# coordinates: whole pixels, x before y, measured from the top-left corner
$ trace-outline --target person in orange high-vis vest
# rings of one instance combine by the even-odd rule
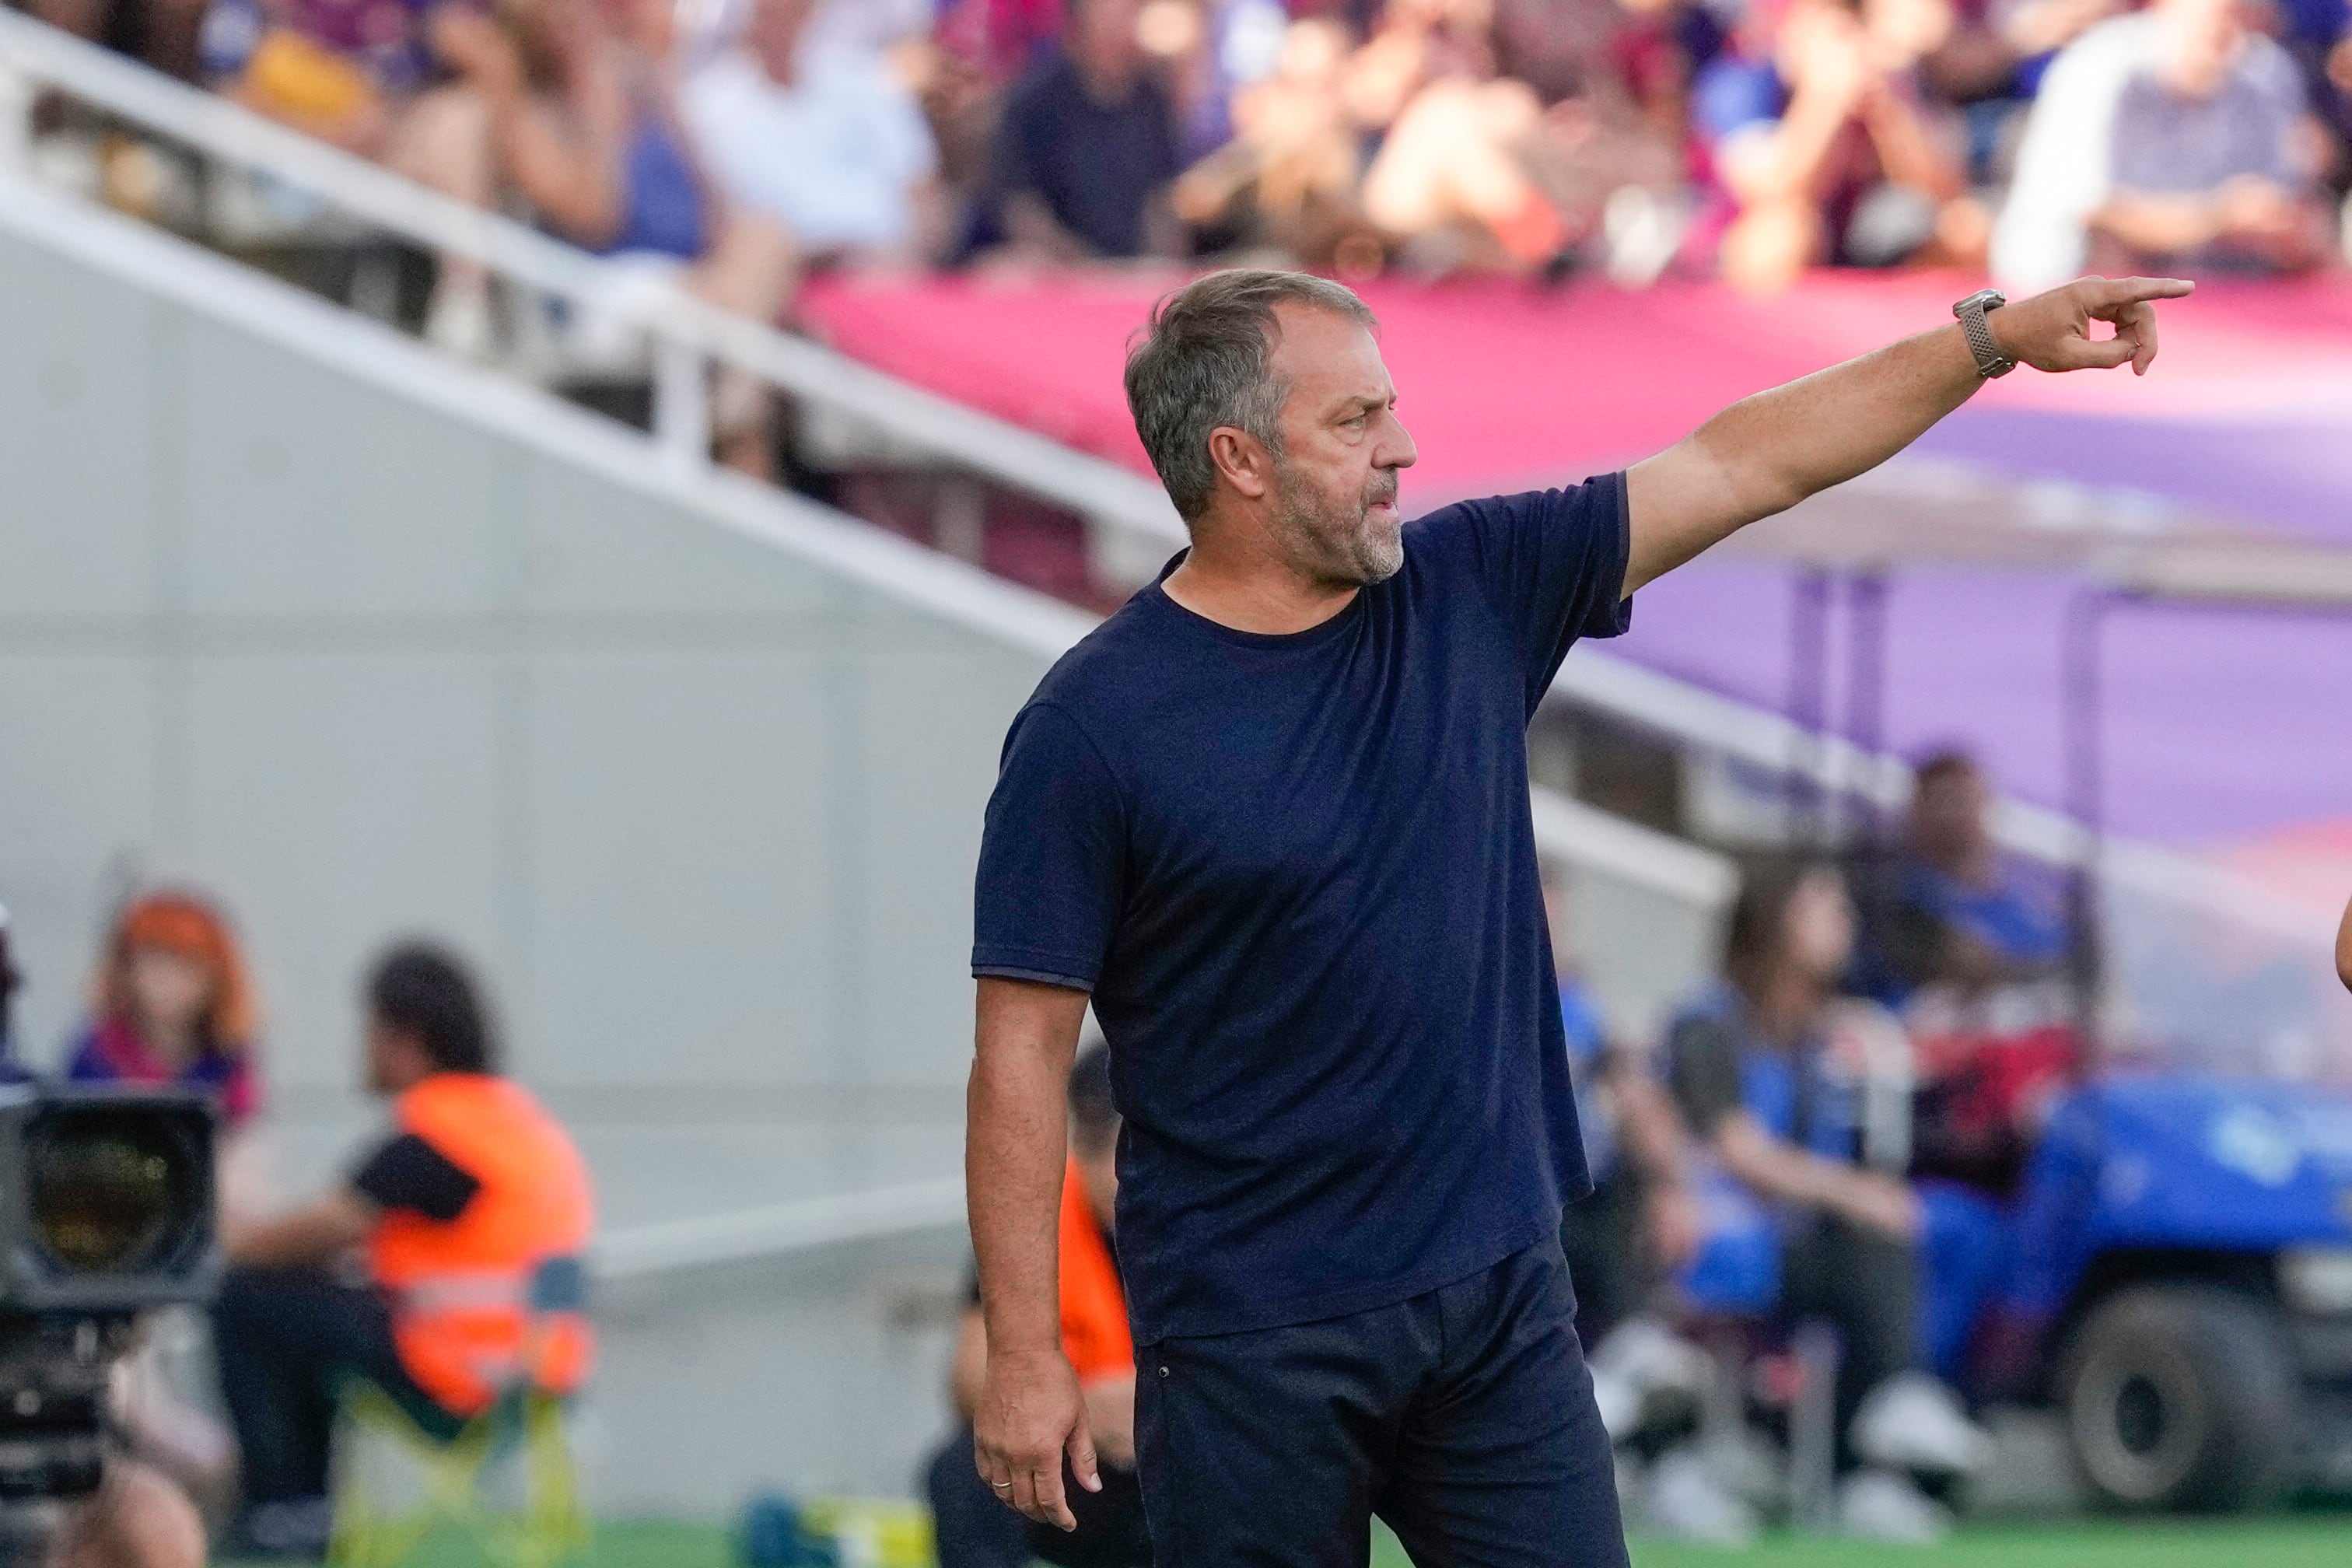
[[[1078,1052],[1069,1076],[1070,1143],[1058,1219],[1060,1327],[1064,1352],[1079,1379],[1102,1460],[1103,1489],[1097,1493],[1072,1488],[1075,1532],[1025,1521],[988,1488],[972,1464],[971,1406],[986,1363],[985,1332],[976,1293],[965,1310],[950,1382],[960,1429],[934,1457],[925,1478],[934,1513],[940,1568],[1025,1568],[1039,1560],[1066,1568],[1149,1568],[1151,1559],[1134,1470],[1135,1356],[1126,1302],[1112,1246],[1112,1211],[1118,1185],[1115,1153],[1120,1119],[1112,1100],[1107,1048],[1097,1040]]]
[[[440,949],[412,943],[380,962],[367,988],[369,1086],[393,1101],[394,1130],[339,1189],[300,1211],[265,1225],[223,1230],[223,1249],[230,1265],[215,1313],[222,1390],[240,1442],[245,1490],[244,1543],[260,1552],[300,1552],[323,1544],[331,1516],[325,1495],[337,1390],[354,1376],[376,1383],[429,1431],[446,1436],[512,1388],[569,1394],[588,1376],[593,1350],[583,1310],[583,1258],[593,1231],[593,1198],[586,1169],[567,1133],[526,1089],[497,1075],[490,1028],[477,990],[462,965]],[[332,1268],[355,1253],[366,1265],[365,1285],[343,1284]]]

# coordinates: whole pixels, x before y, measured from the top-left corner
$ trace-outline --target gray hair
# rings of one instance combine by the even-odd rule
[[[1178,513],[1190,524],[1207,509],[1216,475],[1208,445],[1210,434],[1220,426],[1238,427],[1280,454],[1278,416],[1288,389],[1271,370],[1271,353],[1280,333],[1276,306],[1288,301],[1328,311],[1372,327],[1377,320],[1360,297],[1341,284],[1304,273],[1259,268],[1235,268],[1211,273],[1159,300],[1139,340],[1130,348],[1125,367],[1125,390],[1138,434]]]

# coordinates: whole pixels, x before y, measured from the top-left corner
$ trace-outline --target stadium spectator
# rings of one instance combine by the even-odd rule
[[[1104,1469],[1100,1492],[1073,1491],[1072,1507],[1078,1527],[1070,1533],[1025,1521],[988,1487],[974,1467],[971,1424],[986,1365],[985,1329],[975,1286],[961,1324],[950,1389],[960,1428],[930,1463],[926,1479],[937,1526],[940,1568],[1024,1568],[1034,1558],[1073,1568],[1144,1568],[1152,1561],[1134,1473],[1134,1352],[1110,1238],[1118,1182],[1116,1158],[1120,1119],[1113,1100],[1108,1047],[1097,1038],[1076,1055],[1069,1077],[1070,1158],[1065,1174],[1060,1222],[1061,1322],[1065,1348],[1079,1377]]]
[[[465,84],[453,92],[471,105],[487,131],[481,176],[465,184],[478,205],[519,199],[547,229],[612,261],[606,295],[567,321],[565,353],[583,366],[633,356],[642,341],[627,321],[628,310],[673,287],[762,323],[775,321],[793,286],[796,268],[789,238],[774,224],[732,211],[707,178],[677,106],[675,12],[660,0],[510,0],[494,17],[449,6],[436,14],[436,40]],[[717,377],[711,419],[718,450],[730,466],[764,475],[771,463],[770,410],[763,388],[738,373]],[[446,271],[435,314],[450,324],[434,334],[449,346],[472,350],[492,337],[487,292],[469,294]]]
[[[427,1432],[446,1437],[518,1380],[566,1393],[583,1377],[590,1348],[577,1314],[530,1300],[536,1283],[578,1260],[591,1236],[593,1205],[587,1173],[566,1133],[524,1089],[498,1076],[493,1031],[473,981],[456,959],[427,944],[397,946],[374,967],[366,989],[365,1075],[371,1090],[392,1100],[396,1128],[339,1187],[304,1208],[266,1223],[225,1227],[221,1244],[229,1265],[214,1313],[220,1382],[243,1456],[244,1540],[264,1552],[316,1552],[331,1522],[326,1489],[338,1388],[359,1377],[381,1386]],[[346,1284],[337,1268],[355,1250],[364,1258],[366,1284]]]
[[[2050,975],[2066,957],[2069,938],[2063,921],[2007,872],[1990,826],[1991,793],[1975,759],[1964,752],[1946,751],[1929,756],[1917,766],[1899,856],[1873,924],[1873,940],[1859,977],[1869,994],[1899,1007],[1922,985],[1943,984],[1969,992]]]
[[[1234,138],[1187,169],[1172,190],[1176,212],[1197,232],[1225,235],[1236,248],[1271,250],[1305,265],[1329,267],[1349,274],[1375,273],[1385,261],[1384,247],[1361,209],[1361,135],[1347,107],[1343,89],[1351,41],[1340,24],[1309,16],[1286,27],[1274,68],[1265,78],[1236,89],[1230,100]]]
[[[813,26],[827,13],[815,0],[753,0],[741,43],[689,77],[682,100],[685,118],[729,204],[779,226],[803,259],[861,255],[914,259],[938,248],[940,222],[932,135],[913,96],[879,51],[856,44],[824,44]]]
[[[1782,289],[1815,262],[1880,268],[1911,261],[1969,265],[1982,258],[1985,215],[1968,194],[1960,131],[1953,116],[1932,102],[1920,79],[1919,62],[1948,38],[1952,18],[1947,0],[1790,0],[1752,8],[1736,33],[1736,45],[1700,71],[1692,90],[1695,126],[1707,146],[1714,179],[1736,216],[1722,237],[1722,275],[1736,287],[1759,293]]]
[[[1498,75],[1486,0],[1390,0],[1379,28],[1351,62],[1348,92],[1360,122],[1385,132],[1363,179],[1363,209],[1419,269],[1443,272],[1461,267],[1559,272],[1571,264],[1580,234],[1535,178],[1531,162],[1543,132],[1543,105],[1528,84]]]
[[[2147,10],[2101,23],[2069,45],[2049,68],[2031,116],[1992,249],[1994,276],[2005,285],[2031,289],[2093,267],[2116,273],[2153,269],[2181,273],[2299,271],[2318,264],[2329,251],[2328,212],[2315,190],[2323,136],[2311,119],[2304,83],[2287,51],[2250,26],[2243,0],[2159,0]]]
[[[1839,1059],[1853,1048],[1857,1032],[1834,1028],[1835,984],[1853,953],[1853,917],[1841,881],[1824,867],[1770,867],[1749,878],[1733,909],[1726,938],[1723,978],[1672,1023],[1667,1038],[1668,1081],[1681,1110],[1725,1171],[1780,1214],[1782,1310],[1787,1317],[1824,1317],[1839,1329],[1843,1345],[1836,1404],[1844,1479],[1840,1491],[1841,1521],[1853,1533],[1913,1538],[1938,1531],[1939,1514],[1900,1472],[1970,1473],[1983,1463],[1986,1442],[1943,1386],[1926,1374],[1916,1315],[1922,1202],[1902,1179],[1863,1164],[1864,1064]]]
[[[92,987],[92,1016],[72,1048],[64,1075],[72,1082],[89,1084],[173,1085],[200,1090],[215,1099],[231,1129],[245,1123],[259,1107],[259,1085],[252,1059],[257,1019],[245,964],[226,923],[210,905],[189,893],[165,891],[141,896],[124,910],[109,936]]]
[[[363,156],[377,158],[413,178],[431,184],[443,166],[459,155],[471,129],[447,97],[428,90],[438,73],[433,30],[436,10],[419,0],[383,0],[362,5],[331,0],[210,0],[200,34],[202,68],[218,89],[247,107]]]
[[[977,247],[997,247],[1024,260],[1059,262],[1181,256],[1186,241],[1170,200],[1169,186],[1181,171],[1181,145],[1175,111],[1165,88],[1150,75],[1138,33],[1138,0],[1070,0],[1063,47],[1024,76],[1010,93],[994,142],[990,174],[972,241]]]

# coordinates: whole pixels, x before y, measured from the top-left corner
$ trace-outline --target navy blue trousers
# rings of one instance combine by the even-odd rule
[[[1217,1337],[1172,1339],[1139,1348],[1138,1461],[1157,1568],[1361,1568],[1369,1561],[1372,1516],[1386,1521],[1421,1568],[1627,1568],[1610,1441],[1600,1421],[1573,1321],[1577,1305],[1556,1236],[1465,1280],[1388,1307],[1324,1321]]]

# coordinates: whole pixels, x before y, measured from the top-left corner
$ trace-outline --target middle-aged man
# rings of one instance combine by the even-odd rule
[[[1523,745],[1526,723],[1575,637],[1622,632],[1632,593],[1743,526],[1885,461],[2016,361],[2050,372],[2153,361],[2156,300],[2188,293],[2187,281],[2087,279],[2011,306],[1971,295],[1959,321],[1733,405],[1660,456],[1573,488],[1450,505],[1404,527],[1398,474],[1416,459],[1364,304],[1344,287],[1297,274],[1239,269],[1207,276],[1161,301],[1127,365],[1126,390],[1142,442],[1192,535],[1192,548],[1055,666],[1011,727],[980,857],[976,909],[977,1053],[969,1092],[968,1192],[990,1351],[974,1426],[980,1471],[1015,1509],[1068,1527],[1066,1483],[1099,1485],[1080,1388],[1058,1341],[1056,1231],[1065,1161],[1064,1084],[1089,996],[1108,1042],[1123,1127],[1116,1237],[1138,1356],[1136,1458],[1160,1568],[1365,1563],[1376,1513],[1423,1564],[1624,1564],[1608,1437],[1595,1414],[1559,1239],[1563,1202],[1588,1187],[1542,908]]]

